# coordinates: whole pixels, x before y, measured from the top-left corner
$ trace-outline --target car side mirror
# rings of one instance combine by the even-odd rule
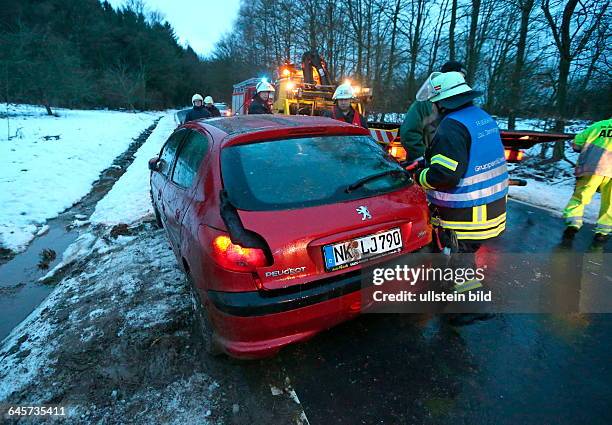
[[[155,156],[148,161],[148,166],[149,170],[154,171],[158,171],[159,160],[159,156]]]

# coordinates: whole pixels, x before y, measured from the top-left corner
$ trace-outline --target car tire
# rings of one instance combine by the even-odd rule
[[[202,304],[197,290],[191,279],[189,278],[189,283],[192,306],[195,318],[194,322],[197,334],[201,337],[205,349],[208,354],[214,356],[218,356],[223,353],[217,342],[215,341],[213,328],[207,311]]]
[[[152,193],[150,193],[151,197],[151,201],[152,207],[154,211],[155,219],[155,225],[159,228],[163,228],[163,223],[161,219],[161,216],[154,202]]]

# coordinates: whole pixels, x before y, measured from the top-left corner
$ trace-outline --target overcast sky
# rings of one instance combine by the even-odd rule
[[[199,55],[207,55],[211,53],[215,44],[223,34],[230,31],[239,9],[240,0],[144,0],[147,9],[160,11],[172,26],[181,43],[190,45]],[[108,0],[113,7],[123,6],[127,0]]]

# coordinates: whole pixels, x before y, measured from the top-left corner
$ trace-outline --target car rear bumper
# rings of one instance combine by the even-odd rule
[[[369,306],[362,306],[362,293],[361,270],[330,278],[322,279],[298,288],[290,288],[283,290],[243,292],[233,293],[213,291],[208,292],[208,309],[215,328],[217,341],[226,353],[234,357],[245,358],[257,358],[273,355],[283,346],[294,342],[306,340],[321,331],[355,317]]]

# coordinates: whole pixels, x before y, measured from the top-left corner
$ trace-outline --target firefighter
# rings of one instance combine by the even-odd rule
[[[593,241],[596,245],[605,243],[612,233],[612,206],[611,202],[612,192],[612,119],[607,119],[593,124],[574,138],[573,145],[574,150],[580,152],[575,171],[577,179],[575,190],[563,213],[565,219],[566,227],[563,236],[564,240],[571,240],[582,226],[584,207],[589,204],[595,192],[599,190],[601,194],[601,203]]]
[[[326,111],[323,115],[337,120],[342,121],[366,128],[368,128],[366,119],[357,111],[352,107],[351,102],[354,97],[354,91],[350,84],[345,83],[338,86],[332,97],[334,101],[334,106],[331,112]]]
[[[400,140],[407,153],[407,159],[416,160],[420,159],[424,154],[426,146],[429,146],[435,132],[437,124],[437,117],[429,100],[416,100],[410,105],[400,129]],[[441,67],[441,72],[447,72],[454,71],[462,73],[465,76],[467,72],[462,63],[455,61],[448,61]]]
[[[214,106],[214,102],[212,97],[207,95],[204,99],[204,105],[205,109],[209,112],[210,117],[220,117],[221,115],[220,111]]]
[[[430,146],[426,148],[424,155],[425,167],[417,171],[416,180],[426,191],[431,210],[432,223],[434,227],[433,237],[436,250],[446,253],[456,253],[464,255],[451,255],[451,267],[476,267],[475,254],[483,242],[498,237],[506,228],[506,198],[508,190],[508,176],[503,146],[496,121],[483,110],[473,105],[473,100],[482,94],[469,86],[461,72],[434,72],[419,91],[417,96],[431,102],[434,110],[440,118],[439,124]],[[451,289],[461,294],[473,290],[482,291],[482,282],[478,278],[454,283]],[[470,315],[458,315],[451,319],[466,323],[475,319],[491,317],[477,312]]]
[[[203,97],[199,94],[195,93],[192,97],[192,102],[193,108],[187,112],[184,123],[190,121],[203,118],[210,118],[210,114],[203,105]]]
[[[269,83],[264,79],[256,85],[256,94],[254,95],[248,110],[248,114],[272,114],[271,103],[272,105],[275,90],[274,86]]]

